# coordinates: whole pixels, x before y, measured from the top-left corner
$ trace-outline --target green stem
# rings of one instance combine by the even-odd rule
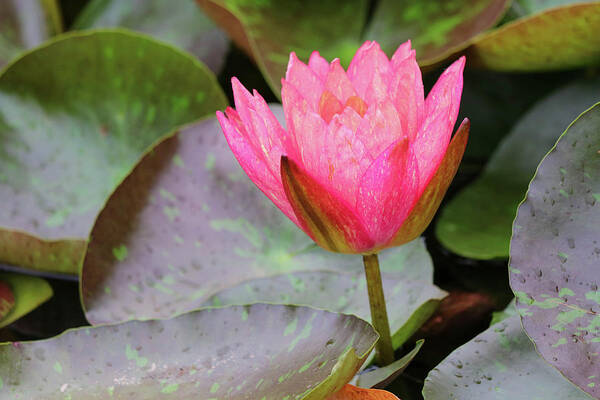
[[[368,255],[363,255],[363,260],[365,271],[373,326],[380,336],[376,346],[376,363],[381,367],[391,364],[394,360],[394,353],[390,331],[380,271],[378,258],[377,254],[372,254]]]

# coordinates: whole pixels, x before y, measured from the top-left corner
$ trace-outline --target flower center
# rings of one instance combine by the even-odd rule
[[[342,112],[346,107],[350,107],[362,117],[363,117],[367,110],[367,104],[359,96],[353,96],[349,97],[344,105],[329,91],[325,90],[322,94],[319,103],[319,114],[328,124],[334,116]]]

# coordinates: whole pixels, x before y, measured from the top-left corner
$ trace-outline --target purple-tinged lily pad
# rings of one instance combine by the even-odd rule
[[[376,342],[378,335],[368,323],[354,316],[332,313],[306,307],[257,304],[248,306],[205,309],[182,315],[169,320],[131,321],[121,324],[71,330],[55,338],[37,342],[8,343],[0,346],[0,392],[2,398],[55,400],[69,398],[84,400],[109,398],[142,400],[171,399],[227,398],[232,400],[253,399],[275,400],[284,398],[310,400],[320,400],[343,388],[356,372]]]
[[[73,25],[73,29],[82,29],[116,27],[123,27],[151,35],[157,39],[163,40],[193,54],[202,61],[214,72],[218,73],[224,63],[229,44],[226,36],[202,11],[193,0],[166,1],[162,0],[93,0],[87,5]]]
[[[510,256],[510,282],[517,299],[517,307],[522,318],[524,328],[543,358],[579,387],[596,398],[600,398],[600,298],[598,265],[600,257],[600,102],[582,114],[572,123],[538,167],[537,173],[531,182],[525,199],[519,208],[513,227]]]
[[[95,218],[109,194],[126,175],[149,146],[177,126],[197,119],[226,105],[226,100],[212,73],[193,57],[143,35],[116,30],[76,33],[62,36],[24,55],[12,63],[0,76],[0,197],[4,203],[0,210],[0,261],[25,267],[58,272],[77,273],[84,245]]]
[[[188,127],[159,144],[149,152],[111,196],[93,229],[81,276],[83,302],[88,320],[94,323],[113,322],[142,317],[167,317],[197,308],[215,294],[248,280],[297,271],[324,270],[359,272],[363,270],[361,256],[343,255],[323,251],[264,196],[247,177],[233,156],[215,117]],[[432,263],[420,239],[407,245],[381,252],[382,270],[396,278],[422,282],[423,290],[437,299],[441,293],[432,287]],[[281,107],[272,107],[276,113],[281,114]],[[332,307],[340,300],[335,298]]]
[[[428,374],[423,392],[425,400],[472,399],[487,400],[509,399],[514,400],[550,399],[571,400],[587,400],[591,398],[571,384],[537,354],[533,345],[522,329],[518,316],[513,316],[493,326],[453,352]]]
[[[391,56],[401,42],[411,39],[420,65],[430,65],[443,60],[465,48],[475,36],[494,26],[504,14],[510,3],[510,0],[460,0],[456,1],[438,0],[423,1],[419,0],[381,0],[378,5],[365,35],[366,39],[377,40],[385,51]]]
[[[457,194],[442,211],[436,227],[436,234],[441,243],[450,250],[465,257],[485,259],[508,257],[511,229],[518,205],[525,195],[528,184],[534,174],[538,164],[546,153],[554,144],[567,125],[584,110],[600,100],[600,79],[589,79],[572,83],[558,90],[539,102],[525,114],[501,143],[478,179]]]
[[[478,37],[468,49],[467,58],[471,64],[501,71],[542,71],[566,69],[600,64],[600,3],[596,1],[587,2],[553,1],[552,6],[561,3],[560,7],[547,8],[547,2],[536,1],[530,10],[538,12],[523,18],[519,18]]]
[[[37,46],[41,44],[52,36],[62,31],[62,23],[56,0],[0,0],[0,68],[24,50]]]
[[[40,278],[16,273],[0,272],[0,328],[8,325],[32,311],[52,297],[53,293],[51,286],[45,280]],[[4,312],[5,306],[10,304],[8,312]]]
[[[221,305],[239,305],[260,302],[305,305],[337,312],[353,314],[367,321],[371,320],[370,308],[364,272],[345,273],[338,271],[304,271],[246,281],[222,291],[208,299],[202,306]],[[393,275],[383,274],[383,284],[387,305],[394,349],[401,347],[433,313],[446,293],[435,286],[421,281],[409,281]]]

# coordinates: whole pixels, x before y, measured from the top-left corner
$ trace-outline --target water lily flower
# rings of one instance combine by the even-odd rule
[[[403,244],[419,236],[430,222],[457,169],[465,148],[470,123],[465,119],[451,141],[451,135],[458,114],[463,82],[464,57],[459,58],[445,71],[425,99],[421,73],[409,41],[401,45],[389,60],[376,42],[367,41],[358,49],[346,72],[337,58],[329,63],[315,50],[306,65],[291,52],[286,75],[282,82],[282,100],[287,130],[281,126],[260,94],[248,92],[236,78],[232,79],[235,107],[216,114],[233,153],[248,176],[286,215],[323,248],[334,252],[372,254],[384,248]]]

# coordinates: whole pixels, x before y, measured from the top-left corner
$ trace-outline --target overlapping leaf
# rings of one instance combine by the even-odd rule
[[[81,29],[115,27],[122,27],[145,33],[172,44],[193,54],[206,64],[211,70],[218,72],[224,63],[228,42],[224,32],[217,28],[211,20],[203,14],[200,8],[195,4],[195,0],[166,1],[162,0],[130,0],[126,1],[116,0],[94,0],[87,5],[73,25],[73,29]]]
[[[56,0],[0,0],[0,68],[24,50],[37,46],[52,36],[60,32],[62,28],[62,25],[58,9]]]
[[[490,400],[504,399],[519,400],[546,399],[577,400],[590,400],[589,396],[579,390],[565,379],[555,370],[539,357],[532,343],[522,329],[518,316],[513,316],[489,328],[489,329],[466,344],[457,349],[440,364],[430,372],[425,382],[423,393],[425,400],[471,399]]]
[[[275,207],[248,179],[231,153],[216,120],[209,119],[186,129],[161,143],[148,154],[115,192],[100,215],[94,228],[82,272],[82,293],[88,319],[94,323],[125,320],[130,318],[166,316],[197,308],[206,303],[263,301],[296,302],[368,316],[367,297],[361,273],[363,268],[360,257],[330,253],[319,248]],[[418,240],[405,246],[383,252],[380,260],[386,277],[390,314],[396,325],[398,346],[433,312],[444,293],[432,285],[432,264],[422,242]]]
[[[505,11],[508,0],[462,0],[450,2],[439,0],[425,2],[416,0],[392,1],[385,0],[380,2],[368,27],[364,26],[366,22],[368,2],[364,0],[340,1],[271,1],[250,2],[239,0],[198,0],[199,4],[226,30],[235,42],[255,59],[276,95],[280,93],[280,80],[285,74],[290,51],[295,51],[301,59],[307,60],[312,51],[317,50],[327,59],[339,58],[345,66],[364,40],[379,40],[390,56],[401,43],[411,38],[417,51],[417,56],[422,64],[432,64],[467,46],[471,38],[495,24]]]
[[[485,170],[476,181],[454,197],[443,210],[436,227],[436,234],[442,244],[454,252],[463,256],[481,259],[488,259],[508,256],[511,227],[519,202],[524,197],[529,181],[533,175],[538,163],[555,142],[559,135],[579,113],[600,99],[600,79],[579,81],[560,89],[540,102],[523,117],[503,141],[487,165]]]
[[[176,126],[196,119],[226,105],[225,98],[213,75],[195,59],[168,46],[143,36],[121,31],[97,31],[64,36],[24,55],[0,75],[0,198],[4,199],[0,212],[0,261],[27,267],[62,272],[76,273],[84,244],[96,215],[108,195],[150,145]]]
[[[152,400],[165,398],[194,399],[211,397],[233,399],[279,399],[286,398],[320,400],[341,389],[351,379],[377,340],[377,334],[370,325],[356,317],[328,312],[305,307],[257,304],[249,306],[206,309],[182,315],[170,320],[136,321],[121,324],[71,330],[51,340],[0,345],[0,394],[5,398],[41,398],[49,400],[70,398],[83,400],[105,398]]]
[[[598,287],[598,261],[600,257],[600,173],[600,102],[575,120],[540,164],[536,174],[530,184],[526,199],[520,206],[514,224],[511,244],[510,281],[517,298],[517,306],[521,314],[525,330],[535,343],[540,354],[570,380],[596,398],[600,397],[600,377],[597,360],[600,349],[600,294]]]
[[[36,277],[14,273],[0,272],[0,328],[8,325],[32,311],[51,297],[53,293],[51,286],[43,279]],[[7,309],[7,302],[11,303]]]

